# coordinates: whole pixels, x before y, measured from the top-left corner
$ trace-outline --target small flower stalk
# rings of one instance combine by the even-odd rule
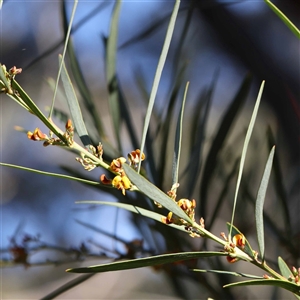
[[[92,159],[88,157],[83,153],[81,153],[81,157],[76,157],[76,161],[77,161],[83,166],[85,170],[90,171],[91,171],[97,167],[98,165],[99,164]],[[101,143],[98,143],[100,144],[96,147],[92,146],[94,145],[89,145],[88,149],[87,150],[94,155],[94,156],[102,161],[103,161],[102,154],[103,156],[103,148]]]

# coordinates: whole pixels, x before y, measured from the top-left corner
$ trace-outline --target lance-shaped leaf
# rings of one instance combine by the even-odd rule
[[[68,272],[77,273],[91,273],[124,270],[152,266],[164,264],[171,263],[193,259],[210,257],[215,256],[226,256],[226,254],[221,252],[207,251],[202,252],[186,252],[169,254],[165,254],[144,258],[123,261],[119,261],[105,264],[92,266],[88,267],[69,269],[65,270]]]
[[[267,188],[271,172],[272,164],[275,150],[275,146],[274,146],[271,151],[269,155],[268,159],[264,172],[260,185],[256,201],[255,210],[255,215],[257,234],[259,250],[262,259],[264,259],[264,253],[265,249],[264,244],[264,234],[263,213],[263,207]]]
[[[57,173],[48,172],[30,168],[20,166],[11,164],[4,163],[0,162],[1,167],[2,166],[24,170],[30,172],[36,173],[42,175],[57,177],[64,179],[72,180],[74,181],[78,181],[82,183],[99,186],[100,185],[102,185],[99,182],[88,180],[82,178],[76,177],[71,176]]]
[[[288,279],[291,276],[293,276],[293,273],[292,272],[284,260],[279,256],[278,259],[278,265],[281,273],[284,277]]]
[[[193,269],[193,271],[198,272],[206,273],[210,273],[225,274],[239,277],[243,277],[255,279],[263,279],[262,277],[254,275],[238,272],[225,271],[221,270],[209,270]]]
[[[72,120],[75,126],[77,132],[82,142],[85,147],[91,144],[91,141],[88,135],[83,119],[81,111],[77,97],[73,86],[64,63],[61,56],[59,56],[59,60],[62,65],[62,69],[61,76],[69,108],[72,118]]]
[[[97,131],[101,138],[105,137],[103,126],[91,94],[86,83],[86,81],[82,72],[82,68],[81,67],[73,45],[71,37],[68,42],[68,47],[67,47],[69,62],[70,60],[70,66],[74,80],[77,86],[77,87],[87,111],[88,111],[91,116],[91,120],[95,126]],[[69,24],[67,8],[69,5],[68,1],[64,1],[64,3],[62,6],[62,16],[64,32],[65,36],[69,35],[68,34],[68,30]],[[73,33],[78,26],[72,26],[72,33]]]
[[[181,107],[177,123],[175,141],[174,149],[174,153],[172,169],[172,185],[178,183],[178,178],[179,166],[181,149],[182,137],[182,132],[183,120],[184,110],[189,83],[190,82],[187,82]]]
[[[245,281],[234,283],[228,284],[223,287],[225,288],[239,286],[261,285],[270,286],[275,286],[280,287],[289,291],[299,296],[300,296],[300,287],[297,285],[293,283],[276,279],[262,279],[260,280],[253,280]]]
[[[49,119],[51,119],[52,114],[56,98],[56,95],[60,78],[63,67],[63,65],[65,58],[67,48],[73,23],[78,3],[78,0],[74,0],[73,7],[69,24],[68,25],[67,33],[66,34],[64,46],[63,53],[59,61],[60,61],[59,68],[56,80],[54,91],[53,95],[52,102],[49,113]]]
[[[250,121],[247,131],[243,147],[240,163],[237,182],[235,192],[233,207],[232,212],[232,216],[230,224],[233,225],[237,200],[240,185],[244,166],[246,156],[250,139],[252,134],[258,111],[264,87],[264,85],[265,81],[263,81],[260,87],[260,88],[256,101]],[[231,240],[231,228],[229,231],[229,240]]]
[[[118,202],[97,201],[77,201],[76,203],[80,204],[105,205],[112,206],[124,209],[137,214],[147,217],[164,224],[166,224],[161,221],[164,216],[158,213],[139,207],[130,204],[126,204]],[[179,226],[175,224],[170,224],[166,226],[169,226],[175,228],[182,231],[186,231],[183,226]]]
[[[110,31],[109,36],[106,43],[106,78],[108,87],[109,97],[109,103],[110,114],[112,118],[114,131],[116,140],[118,144],[118,150],[121,154],[122,151],[120,133],[120,129],[121,115],[119,99],[119,87],[116,70],[117,56],[117,49],[118,31],[119,17],[121,6],[122,1],[120,0],[115,1],[110,27]]]
[[[78,277],[64,284],[58,288],[48,294],[40,299],[41,300],[50,300],[55,298],[63,293],[84,282],[96,274],[92,273],[91,274],[87,274],[81,275]]]
[[[140,147],[141,153],[143,153],[146,137],[150,122],[150,119],[152,112],[160,80],[164,66],[167,56],[173,33],[178,12],[179,11],[180,1],[176,0],[170,20],[166,35],[163,46],[162,50],[157,67],[152,87],[148,106],[146,114],[145,121],[143,129],[141,146]],[[140,171],[141,161],[139,164],[138,171]]]
[[[130,167],[127,164],[123,164],[123,167],[127,176],[136,186],[139,190],[151,199],[159,203],[164,207],[171,211],[179,217],[183,219],[189,223],[192,224],[193,222],[185,213],[173,200],[154,185],[147,180],[136,172]]]

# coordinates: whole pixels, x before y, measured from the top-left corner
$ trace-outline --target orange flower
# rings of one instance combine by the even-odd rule
[[[236,257],[227,256],[226,258],[229,263],[234,263],[238,261],[238,258]]]
[[[71,119],[68,119],[65,126],[66,130],[70,132],[74,131],[74,129]]]
[[[126,162],[126,159],[124,157],[120,157],[118,158],[113,160],[110,165],[110,169],[114,172],[123,174],[122,164]]]
[[[107,185],[111,185],[112,184],[112,180],[108,179],[105,175],[106,174],[102,174],[100,177],[100,179],[101,183]]]
[[[28,130],[27,137],[30,139],[36,141],[45,141],[49,140],[49,138],[46,134],[42,133],[42,131],[38,128],[36,128],[33,133],[29,131]]]
[[[241,249],[244,249],[245,245],[245,236],[242,234],[236,234],[233,238],[232,240],[235,245]]]
[[[188,199],[180,199],[177,203],[180,208],[194,221],[195,213],[194,209],[196,206],[196,201],[194,199],[191,201]]]
[[[173,217],[173,213],[171,212],[169,212],[166,218],[163,218],[162,222],[166,224],[169,224],[174,223],[174,219],[171,217]]]
[[[178,206],[194,221],[195,212],[194,209],[196,206],[196,202],[194,199],[191,201],[188,199],[180,199],[177,203]],[[169,212],[167,216],[162,218],[162,222],[166,224],[170,224],[185,225],[186,223],[187,222],[177,216],[171,212]],[[204,222],[203,225],[204,227]]]
[[[130,162],[130,164],[137,165],[139,162],[144,160],[145,159],[145,155],[143,152],[142,155],[140,149],[137,149],[128,154],[128,158]]]

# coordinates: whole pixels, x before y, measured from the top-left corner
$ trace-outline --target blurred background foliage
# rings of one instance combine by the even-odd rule
[[[261,81],[266,80],[262,103],[248,155],[234,224],[246,235],[252,246],[256,245],[254,214],[254,202],[266,159],[272,145],[276,143],[276,155],[265,207],[267,257],[271,265],[279,254],[291,265],[299,266],[300,245],[299,200],[300,175],[299,170],[299,122],[300,116],[299,93],[299,42],[263,1],[211,1],[182,1],[170,50],[159,89],[146,148],[145,172],[156,185],[166,192],[171,189],[171,168],[176,122],[186,80],[190,82],[184,121],[183,142],[178,198],[195,198],[197,202],[197,218],[204,217],[207,227],[215,233],[225,231],[225,223],[230,220],[239,156],[250,115]],[[40,298],[77,276],[63,273],[66,267],[95,264],[110,258],[132,257],[171,252],[213,249],[214,245],[200,239],[191,239],[167,227],[113,208],[75,205],[75,200],[108,200],[135,203],[148,208],[151,203],[140,195],[130,194],[125,198],[116,190],[91,188],[77,183],[1,167],[1,237],[2,261],[5,266],[14,259],[16,264],[2,270],[3,299]],[[174,1],[123,1],[120,13],[116,70],[121,107],[121,125],[120,132],[122,153],[115,154],[126,156],[128,152],[138,147],[150,90]],[[9,68],[15,65],[24,69],[16,79],[43,110],[51,103],[52,91],[47,82],[48,77],[56,78],[58,67],[58,54],[62,52],[65,29],[72,7],[72,2],[25,2],[5,1],[1,13],[1,62]],[[288,299],[291,295],[272,288],[240,288],[229,290],[222,289],[222,285],[233,280],[224,275],[189,273],[189,267],[244,270],[245,266],[241,263],[230,266],[221,258],[202,261],[163,266],[154,270],[146,269],[96,275],[83,284],[59,296],[63,299],[122,299],[126,298],[137,299],[204,299],[210,297],[217,299]],[[78,5],[72,35],[73,57],[68,53],[69,70],[74,70],[75,56],[88,89],[84,91],[77,85],[86,123],[90,134],[110,143],[113,149],[120,148],[114,133],[108,102],[109,91],[105,75],[107,54],[106,46],[114,1],[82,1]],[[54,147],[43,148],[41,144],[30,142],[26,136],[13,130],[16,124],[30,130],[40,125],[39,121],[27,114],[5,96],[1,95],[1,161],[53,172],[72,174],[97,180],[104,171],[96,170],[86,174],[71,154]],[[273,1],[299,28],[300,3],[296,0]],[[28,264],[48,266],[25,267],[17,261],[12,248],[29,251]],[[56,106],[59,112],[68,113],[64,98],[59,96]],[[93,125],[97,116],[101,122],[105,136]],[[89,96],[95,108],[84,106]],[[55,262],[68,262],[54,267]],[[107,159],[112,152],[106,151]]]

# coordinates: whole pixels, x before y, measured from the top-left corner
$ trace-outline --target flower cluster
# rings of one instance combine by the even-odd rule
[[[132,189],[133,186],[131,182],[124,172],[122,165],[126,162],[126,158],[122,157],[118,158],[113,160],[110,165],[109,170],[113,172],[113,173],[117,175],[112,179],[108,179],[103,173],[100,177],[100,180],[102,184],[109,185],[122,191],[122,194],[125,195],[126,191]],[[137,164],[145,159],[145,155],[143,152],[142,155],[140,151],[141,150],[137,149],[128,154],[128,158],[130,163],[130,165],[137,166]]]
[[[69,146],[73,144],[74,130],[72,123],[73,122],[69,119],[66,123],[65,128],[66,130],[63,135],[65,141],[63,141],[59,138],[51,137],[49,137],[38,128],[35,129],[34,132],[29,131],[27,132],[27,136],[30,140],[37,141],[44,141],[43,146],[56,145],[65,146],[67,142],[68,147]]]
[[[246,243],[246,239],[244,235],[240,233],[235,235],[234,235],[231,242],[227,243],[229,244],[225,246],[224,249],[227,252],[231,254],[226,257],[226,258],[229,263],[234,263],[238,261],[239,260],[235,255],[236,250],[234,249],[237,247],[242,250],[244,250]],[[221,235],[227,242],[228,240],[224,232],[222,232]]]
[[[189,232],[190,236],[195,237],[200,237],[199,233],[193,229],[194,228],[189,225],[188,225],[186,221],[180,218],[172,212],[169,212],[167,216],[162,218],[162,222],[166,224],[186,225],[186,230],[190,231]],[[175,203],[182,209],[193,222],[195,221],[195,213],[196,201],[193,199],[192,201],[184,198]],[[200,225],[203,229],[204,227],[204,221],[202,217],[200,220]]]
[[[177,203],[177,204],[194,222],[195,218],[195,212],[196,202],[194,199],[191,201],[188,199],[180,199]],[[168,217],[163,218],[163,223],[168,224],[185,225],[186,222],[171,212],[169,212],[167,216]]]
[[[110,165],[110,169],[113,173],[117,174],[112,180],[107,178],[105,174],[101,175],[100,180],[102,184],[109,185],[122,191],[122,194],[125,195],[126,191],[132,187],[132,185],[129,179],[126,175],[122,167],[122,164],[126,162],[126,160],[123,156],[113,160]]]

